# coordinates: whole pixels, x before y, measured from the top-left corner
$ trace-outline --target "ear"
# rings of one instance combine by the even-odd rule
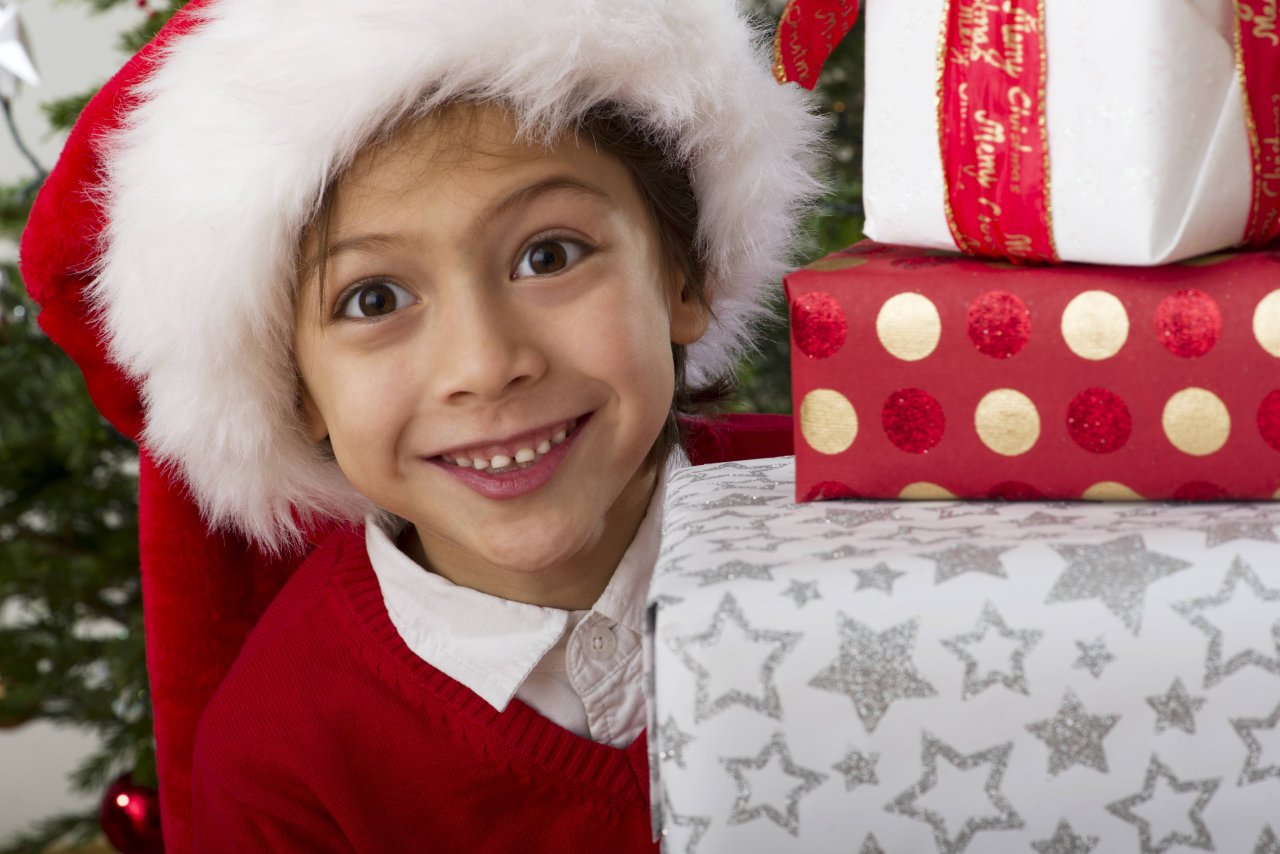
[[[329,433],[325,419],[304,384],[301,384],[299,411],[302,417],[304,430],[309,439],[316,444],[327,438]]]
[[[687,346],[699,340],[706,332],[710,319],[710,308],[692,295],[681,277],[674,291],[670,307],[671,343],[678,345]]]

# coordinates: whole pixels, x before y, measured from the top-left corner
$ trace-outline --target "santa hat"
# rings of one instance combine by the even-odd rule
[[[297,416],[289,277],[301,228],[315,214],[324,188],[387,123],[456,99],[500,100],[532,139],[552,139],[601,102],[620,105],[688,166],[701,214],[696,242],[706,261],[714,325],[688,352],[693,381],[731,369],[786,262],[801,210],[822,188],[814,176],[820,121],[806,93],[774,83],[767,45],[730,0],[472,0],[463,4],[412,0],[193,0],[87,105],[34,206],[22,244],[23,273],[47,333],[79,362],[98,407],[119,430],[138,440],[143,452],[141,529],[149,656],[168,836],[180,851],[186,843],[186,774],[195,719],[253,622],[298,559],[279,556],[283,547],[305,543],[304,527],[358,521],[369,505],[304,435]],[[191,626],[219,627],[202,638]]]

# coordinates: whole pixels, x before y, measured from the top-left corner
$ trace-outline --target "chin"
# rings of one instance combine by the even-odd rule
[[[477,544],[477,552],[493,565],[514,572],[534,573],[559,566],[590,546],[586,537],[551,526],[541,526],[533,531],[517,526],[510,530],[501,532],[489,529],[483,542]]]

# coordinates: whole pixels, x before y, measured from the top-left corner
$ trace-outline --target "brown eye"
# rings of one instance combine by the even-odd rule
[[[339,308],[341,316],[349,318],[362,319],[382,317],[408,305],[413,301],[412,297],[403,287],[387,281],[376,281],[358,287],[350,293]]]
[[[547,275],[560,272],[587,254],[585,248],[575,241],[565,239],[542,240],[531,245],[526,249],[512,278]]]

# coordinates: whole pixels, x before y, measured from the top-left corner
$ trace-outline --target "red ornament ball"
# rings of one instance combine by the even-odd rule
[[[1156,333],[1162,344],[1174,354],[1186,358],[1198,358],[1209,352],[1220,337],[1222,326],[1220,310],[1215,300],[1207,294],[1197,289],[1186,289],[1166,297],[1158,307],[1155,320]]]
[[[1173,498],[1179,501],[1223,501],[1231,499],[1230,493],[1222,487],[1210,482],[1196,481],[1183,484],[1174,491]]]
[[[1101,388],[1089,388],[1077,395],[1069,405],[1066,422],[1068,431],[1074,441],[1084,450],[1098,454],[1112,453],[1125,445],[1129,439],[1132,431],[1132,416],[1124,400],[1109,390]]]
[[[882,425],[890,441],[898,448],[909,453],[924,454],[939,444],[945,431],[945,417],[941,406],[929,393],[917,388],[904,388],[893,392],[886,401],[882,409]]]
[[[862,498],[861,494],[842,483],[835,481],[825,481],[815,485],[808,490],[804,498],[805,502],[822,500],[843,499],[853,499]]]
[[[819,291],[814,291],[796,298],[792,303],[792,334],[799,349],[810,358],[819,359],[826,358],[836,353],[844,345],[847,335],[847,323],[840,304],[832,295]]]
[[[1280,390],[1274,390],[1265,397],[1258,410],[1257,419],[1258,428],[1265,442],[1275,450],[1280,451]]]
[[[102,830],[113,847],[122,854],[163,854],[164,848],[161,826],[159,797],[155,790],[134,784],[130,775],[126,774],[113,781],[107,789],[102,801],[100,812],[100,822]]]
[[[1036,488],[1026,483],[1018,481],[1004,481],[993,486],[988,490],[987,497],[992,500],[1009,501],[1033,501],[1043,499],[1044,495]]]
[[[1002,291],[993,291],[982,295],[970,305],[967,317],[968,334],[975,347],[985,355],[998,359],[1008,359],[1020,352],[1028,341],[1031,329],[1031,319],[1029,309],[1019,297],[1011,293]]]

